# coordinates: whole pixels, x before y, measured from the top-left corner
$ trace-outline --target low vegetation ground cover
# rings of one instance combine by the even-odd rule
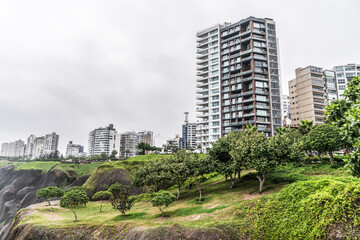
[[[238,234],[255,238],[275,238],[280,239],[287,235],[296,238],[311,233],[314,238],[321,236],[326,233],[326,227],[336,222],[351,220],[356,224],[358,221],[353,200],[360,194],[360,181],[348,175],[341,165],[332,165],[325,163],[297,166],[289,164],[278,167],[270,172],[262,196],[258,192],[258,182],[253,170],[244,171],[241,180],[236,182],[233,188],[229,189],[229,184],[221,174],[212,174],[210,179],[203,182],[203,195],[204,201],[199,202],[196,188],[184,189],[180,199],[162,210],[170,217],[162,217],[158,209],[152,206],[146,194],[137,197],[134,207],[123,216],[119,211],[114,210],[109,202],[103,203],[102,212],[99,214],[100,202],[90,202],[84,207],[77,207],[77,213],[79,222],[75,223],[71,210],[64,208],[58,208],[52,213],[49,207],[44,206],[35,211],[25,222],[53,228],[59,228],[88,225],[93,226],[126,224],[132,227],[153,227],[177,224],[190,227],[209,227],[224,224],[240,230]],[[110,165],[125,164],[111,161]],[[176,188],[171,188],[171,192],[176,194]],[[346,213],[340,209],[344,208],[349,209]],[[58,219],[52,222],[51,219]]]
[[[9,162],[5,163],[1,162],[0,166],[9,165],[9,164],[14,166],[16,170],[41,170],[44,175],[47,171],[49,171],[52,167],[56,166],[55,167],[54,169],[58,169],[66,172],[67,171],[74,171],[78,177],[80,177],[86,175],[90,175],[95,172],[97,168],[103,164],[103,163],[99,162],[84,164],[73,164],[61,163],[53,161],[34,161],[30,162]]]

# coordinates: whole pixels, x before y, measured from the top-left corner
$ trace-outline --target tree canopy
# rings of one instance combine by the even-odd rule
[[[166,191],[162,190],[158,192],[153,194],[153,198],[150,200],[152,204],[154,207],[158,207],[162,214],[163,217],[165,214],[161,207],[163,206],[168,207],[171,203],[175,201],[176,197],[172,194]]]
[[[89,201],[89,199],[86,194],[86,192],[78,189],[71,189],[64,194],[60,201],[60,206],[63,207],[67,207],[72,208],[73,213],[74,213],[76,223],[78,221],[75,209],[76,209],[77,206],[84,205]]]
[[[50,187],[43,188],[37,191],[36,196],[38,199],[44,197],[46,201],[47,201],[49,206],[51,206],[51,198],[56,197],[62,197],[64,193],[60,188],[52,186],[48,186]]]

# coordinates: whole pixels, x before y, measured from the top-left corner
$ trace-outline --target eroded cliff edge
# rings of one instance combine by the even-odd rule
[[[36,193],[39,189],[49,186],[59,186],[62,182],[71,183],[74,185],[82,185],[89,176],[85,176],[78,179],[74,173],[70,172],[66,172],[59,170],[52,168],[44,174],[41,170],[16,170],[14,166],[10,165],[0,167],[0,239],[6,239],[7,234],[8,234],[16,214],[19,210],[37,202]]]

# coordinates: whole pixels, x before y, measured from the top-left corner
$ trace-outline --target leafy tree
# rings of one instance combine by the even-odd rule
[[[177,186],[177,199],[181,198],[180,197],[180,194],[183,188],[186,181],[190,176],[190,170],[186,160],[191,157],[191,153],[187,153],[186,150],[182,149],[184,150],[180,150],[175,153],[169,158],[164,161],[165,169],[167,172],[168,170],[168,176],[172,176],[173,183],[174,182]]]
[[[85,192],[78,189],[71,189],[64,194],[60,201],[60,206],[63,207],[67,207],[72,208],[75,218],[75,222],[77,222],[78,221],[77,216],[75,211],[76,207],[82,205],[86,205],[86,204],[89,200]]]
[[[114,160],[115,158],[116,160],[116,156],[118,152],[116,151],[118,150],[114,150],[111,152],[110,159]]]
[[[130,197],[131,196],[130,191],[130,187],[125,185],[125,186],[117,182],[115,183],[109,187],[108,191],[112,193],[112,195],[113,195],[111,199],[113,208],[117,209],[117,210],[121,211],[122,215],[124,216],[126,211],[130,210],[134,203],[133,203],[135,199]]]
[[[107,159],[108,155],[107,157],[107,153],[103,152],[102,152],[100,156],[102,160],[103,160]]]
[[[346,113],[350,110],[352,103],[346,99],[341,99],[333,102],[329,105],[326,108],[325,114],[326,118],[326,122],[341,128],[346,124]],[[344,149],[344,154],[350,153],[351,149],[352,151],[352,146],[351,141],[350,143],[346,137],[343,141]]]
[[[293,128],[283,128],[285,129],[277,133],[277,134],[273,136],[269,139],[269,154],[271,154],[273,159],[279,162],[279,163],[291,161],[290,162],[300,163],[303,160],[305,156],[303,152],[301,139],[302,137],[298,130]]]
[[[133,185],[138,187],[147,186],[151,187],[154,191],[158,191],[162,189],[166,189],[174,184],[173,177],[170,173],[169,174],[168,168],[164,162],[165,161],[158,160],[156,161],[149,161],[145,163],[142,167],[138,169],[134,172]]]
[[[311,130],[312,129],[315,127],[313,121],[305,120],[301,120],[299,126],[299,132],[303,135],[307,135]]]
[[[112,193],[109,191],[99,191],[97,192],[96,192],[92,198],[95,201],[101,201],[100,211],[101,213],[102,211],[102,206],[103,202],[102,201],[106,201],[111,199],[111,197],[113,197]]]
[[[203,157],[198,154],[191,154],[189,158],[187,159],[186,164],[187,164],[190,171],[190,176],[194,178],[194,181],[198,191],[199,191],[199,201],[201,201],[202,200],[202,196],[201,181],[204,177],[204,175],[212,172],[216,170],[215,169],[214,161],[208,156]]]
[[[150,200],[152,204],[154,207],[158,207],[162,214],[162,217],[164,217],[164,211],[160,208],[163,206],[168,207],[171,203],[175,201],[176,198],[175,195],[163,190],[160,191],[154,194],[154,197]]]
[[[341,121],[337,121],[336,125],[341,125],[340,128],[344,143],[345,142],[347,149],[349,145],[352,149],[353,147],[353,152],[347,154],[346,159],[346,165],[351,171],[353,176],[360,177],[360,77],[355,77],[347,84],[347,88],[343,95],[345,99],[346,103],[345,107],[339,109],[340,113],[325,113],[330,116],[334,115],[337,116],[342,113],[343,118],[340,117]],[[337,110],[331,109],[332,110],[336,111]],[[337,120],[339,118],[334,118]],[[343,108],[347,108],[346,110]]]
[[[264,133],[258,132],[256,128],[249,128],[243,131],[243,137],[237,141],[236,145],[231,153],[234,158],[246,159],[246,165],[250,168],[254,168],[257,172],[256,176],[260,183],[259,190],[260,194],[262,191],[263,185],[266,179],[266,175],[269,170],[273,168],[277,165],[278,161],[274,160],[270,150],[270,146],[269,139],[262,134]]]
[[[230,188],[232,188],[235,182],[236,177],[236,173],[238,173],[238,179],[240,179],[240,174],[242,167],[236,168],[239,165],[236,165],[230,153],[232,151],[233,145],[239,137],[239,133],[231,132],[229,134],[224,137],[220,138],[214,143],[213,143],[212,147],[209,152],[209,155],[213,160],[217,162],[216,166],[218,171],[224,175],[225,175],[226,179],[229,175],[230,179],[231,179]]]
[[[51,206],[51,198],[56,197],[62,197],[64,193],[60,188],[52,186],[48,186],[50,187],[43,188],[37,191],[36,196],[38,199],[44,197],[46,201],[47,201],[49,206]]]
[[[330,157],[331,164],[333,164],[333,152],[342,148],[343,143],[341,139],[340,131],[338,127],[328,124],[323,124],[318,126],[311,130],[309,134],[306,137],[304,143],[305,146],[311,146],[312,149],[316,151],[320,154],[325,153],[329,153]]]
[[[139,155],[145,155],[147,150],[148,151],[149,151],[153,149],[148,143],[142,142],[137,145],[137,149],[139,150]]]

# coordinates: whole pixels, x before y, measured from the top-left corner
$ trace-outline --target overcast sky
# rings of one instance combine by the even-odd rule
[[[31,134],[39,136],[54,131],[60,135],[60,151],[64,152],[68,140],[85,145],[87,150],[88,133],[93,129],[113,123],[118,132],[128,131],[153,130],[155,135],[160,134],[156,139],[157,146],[181,131],[181,125],[184,119],[183,112],[190,111],[190,121],[195,121],[196,49],[196,32],[218,23],[239,21],[249,16],[273,18],[276,22],[279,41],[283,92],[288,92],[287,81],[295,76],[294,69],[311,65],[327,68],[346,63],[360,63],[360,1],[304,0],[300,1],[240,0],[227,1],[193,0],[131,1],[49,0],[5,0],[0,2],[0,143],[14,141],[20,138],[24,140]]]

